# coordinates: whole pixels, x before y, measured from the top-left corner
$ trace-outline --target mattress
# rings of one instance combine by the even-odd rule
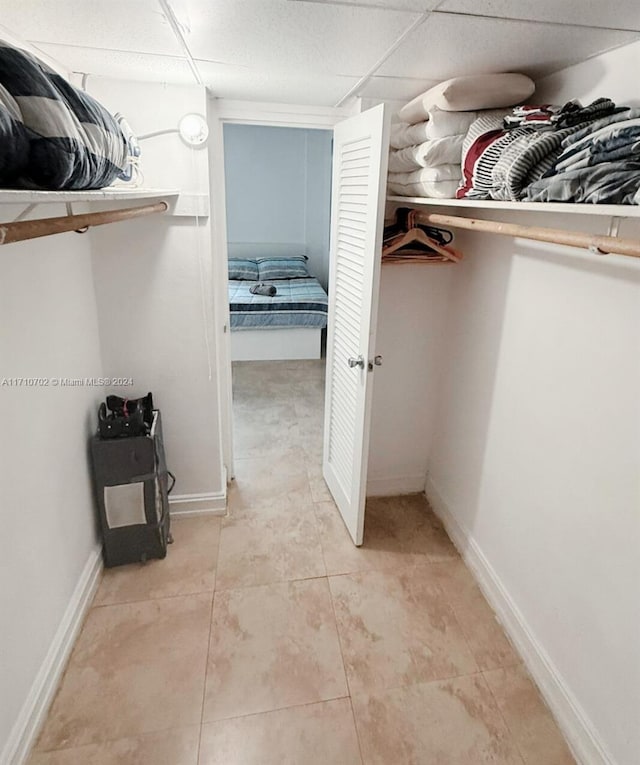
[[[268,282],[276,286],[277,292],[273,297],[251,294],[250,289],[257,282],[229,280],[229,290],[230,320],[232,330],[264,328],[281,328],[298,327],[323,328],[327,326],[328,296],[316,278],[306,278],[275,280]]]

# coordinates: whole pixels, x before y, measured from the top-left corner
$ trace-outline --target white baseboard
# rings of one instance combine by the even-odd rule
[[[218,493],[212,493],[194,494],[170,496],[169,501],[170,513],[172,517],[192,517],[204,515],[225,515],[227,506],[227,498],[226,489]]]
[[[97,545],[92,551],[85,565],[66,610],[45,658],[36,677],[6,744],[0,756],[0,765],[21,765],[26,759],[43,723],[58,686],[86,613],[90,607],[97,588],[102,567],[101,546]]]
[[[420,475],[385,477],[368,476],[366,491],[367,496],[373,497],[392,496],[397,496],[405,494],[423,493],[425,485],[425,474],[421,473]]]
[[[606,749],[593,725],[567,686],[564,680],[545,650],[526,622],[520,610],[469,531],[460,524],[448,504],[429,477],[426,482],[425,493],[434,511],[443,523],[451,539],[476,579],[487,600],[493,608],[500,622],[519,653],[561,729],[578,763],[582,765],[615,765],[615,761]]]

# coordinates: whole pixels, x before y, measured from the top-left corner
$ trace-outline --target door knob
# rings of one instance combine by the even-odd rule
[[[360,368],[364,369],[365,361],[363,356],[359,355],[357,358],[351,357],[348,360],[348,364],[350,368],[360,367]]]

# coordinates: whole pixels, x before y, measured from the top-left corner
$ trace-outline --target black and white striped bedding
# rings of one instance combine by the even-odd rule
[[[138,151],[126,137],[115,118],[92,97],[72,85],[31,54],[0,41],[0,186],[7,188],[24,188],[54,190],[74,190],[103,188],[119,178],[128,179],[130,156]]]

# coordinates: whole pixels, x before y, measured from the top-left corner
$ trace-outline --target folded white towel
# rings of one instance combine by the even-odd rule
[[[388,184],[388,191],[392,194],[400,196],[437,198],[442,199],[455,198],[457,190],[459,186],[459,181],[455,180],[415,182],[409,183],[395,183],[390,180]]]
[[[405,123],[394,123],[391,125],[390,140],[390,146],[394,149],[400,149],[420,144],[428,139],[427,130],[428,122],[421,122],[414,125],[410,125]]]
[[[433,168],[425,168],[409,173],[389,173],[388,178],[388,189],[391,193],[406,196],[419,196],[441,198],[454,198],[461,179],[461,170],[459,165],[441,165]]]
[[[390,146],[394,149],[401,149],[420,144],[428,140],[434,140],[450,136],[465,135],[471,125],[479,115],[478,112],[450,112],[442,110],[434,105],[427,110],[425,121],[410,125],[405,123],[393,123],[391,127],[390,140]]]
[[[463,135],[458,135],[424,142],[419,145],[391,151],[389,158],[389,172],[410,172],[423,167],[431,167],[448,164],[460,164],[462,155]]]
[[[455,180],[459,180],[462,176],[460,165],[448,164],[434,167],[428,167],[410,172],[398,173],[389,173],[389,179],[395,183],[432,182]]]

